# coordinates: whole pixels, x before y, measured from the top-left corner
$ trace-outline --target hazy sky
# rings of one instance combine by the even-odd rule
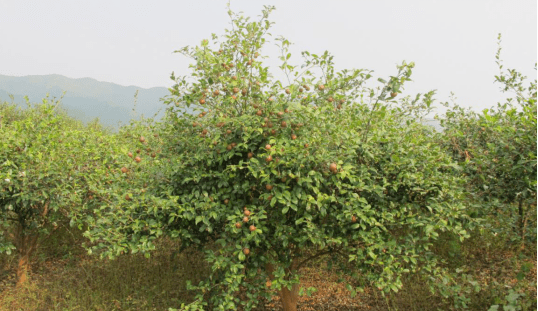
[[[274,36],[281,35],[294,43],[292,51],[299,61],[300,51],[307,50],[316,54],[327,50],[335,56],[334,60],[338,69],[364,68],[374,70],[376,76],[385,77],[396,73],[395,66],[404,60],[416,62],[412,81],[404,91],[404,95],[438,89],[437,100],[446,101],[451,91],[455,93],[459,104],[479,109],[489,107],[501,100],[500,88],[492,83],[498,71],[495,62],[498,32],[503,34],[502,55],[506,67],[517,69],[532,80],[536,78],[534,67],[537,57],[537,0],[444,0],[406,0],[332,1],[294,0],[279,1],[231,0],[231,6],[233,11],[243,11],[245,15],[257,18],[264,4],[277,6],[270,19],[276,23],[271,32]],[[175,70],[177,76],[188,74],[189,59],[171,52],[184,46],[197,44],[212,33],[223,34],[230,23],[226,10],[226,1],[193,0],[185,1],[131,1],[95,0],[90,1],[58,0],[0,0],[0,74],[14,76],[59,74],[72,78],[89,77],[122,85],[133,85],[142,87],[171,86],[170,73]]]

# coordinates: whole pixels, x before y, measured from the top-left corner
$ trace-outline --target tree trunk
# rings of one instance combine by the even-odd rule
[[[286,287],[282,287],[279,292],[279,296],[281,300],[284,311],[297,311],[297,306],[299,298],[299,284],[294,284],[291,289],[291,290]],[[273,280],[274,278],[273,274],[274,268],[272,264],[266,264],[266,270],[269,276],[270,280]],[[286,274],[286,280],[288,277],[293,271],[293,273],[297,272],[295,268],[298,263],[294,261],[289,269]]]
[[[23,253],[21,254],[20,254],[16,272],[17,276],[17,282],[15,286],[20,287],[25,284],[27,280],[27,276],[29,265],[29,254],[27,253]]]
[[[283,287],[280,291],[279,294],[282,302],[283,308],[284,311],[297,311],[297,307],[299,296],[299,284],[294,284],[291,290],[290,291],[287,287]]]
[[[521,237],[521,248],[523,251],[525,244],[525,234],[526,216],[525,209],[523,203],[523,199],[520,198],[519,202],[518,203],[518,211],[519,217],[518,221],[519,233]]]
[[[16,272],[17,276],[17,281],[16,286],[19,287],[25,284],[28,278],[28,272],[30,268],[30,258],[37,246],[38,239],[37,235],[21,235],[18,239],[18,243],[16,243],[17,250],[19,255],[19,259]],[[21,233],[22,229],[18,232]]]

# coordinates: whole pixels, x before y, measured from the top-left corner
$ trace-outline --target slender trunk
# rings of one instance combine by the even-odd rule
[[[17,276],[17,281],[16,286],[19,287],[23,285],[27,282],[28,276],[28,272],[30,268],[30,259],[37,245],[38,236],[24,235],[19,237],[19,242],[16,246],[19,254],[19,259],[16,272]]]
[[[23,286],[26,282],[27,280],[27,276],[29,265],[29,254],[21,254],[19,257],[16,274],[17,274],[17,281],[16,286],[19,287]]]
[[[297,306],[299,298],[299,284],[294,284],[291,289],[291,290],[286,287],[282,287],[279,293],[284,311],[297,311]],[[270,280],[273,280],[274,278],[273,274],[274,268],[272,264],[266,264],[266,270],[268,273]],[[289,279],[289,275],[293,273],[297,272],[295,268],[296,268],[297,262],[294,261],[289,269],[286,274],[286,279]]]
[[[522,239],[521,244],[521,248],[524,249],[525,237],[524,238],[525,228],[526,219],[525,215],[525,211],[523,203],[523,199],[520,198],[519,202],[518,203],[518,211],[519,217],[518,221],[519,233],[520,234]]]

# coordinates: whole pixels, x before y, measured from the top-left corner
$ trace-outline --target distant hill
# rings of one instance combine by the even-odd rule
[[[162,119],[166,106],[159,100],[170,93],[166,87],[156,87],[148,89],[134,86],[123,86],[107,82],[101,82],[91,78],[70,79],[64,76],[53,74],[55,75],[40,75],[19,77],[0,75],[0,101],[11,101],[9,94],[13,94],[16,105],[25,105],[24,96],[28,96],[31,102],[39,102],[48,94],[52,97],[60,97],[64,91],[66,92],[62,102],[69,115],[86,123],[98,117],[102,124],[117,129],[120,121],[125,125],[133,118],[138,119],[142,114],[146,117],[151,117],[161,110],[156,117],[157,120]],[[135,100],[134,95],[138,89],[138,94],[136,102],[136,116],[133,112]]]

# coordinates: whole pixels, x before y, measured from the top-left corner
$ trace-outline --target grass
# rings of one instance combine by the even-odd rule
[[[50,311],[63,310],[166,310],[170,307],[179,307],[181,303],[190,301],[194,295],[186,290],[186,280],[197,282],[210,271],[202,259],[202,254],[194,250],[189,250],[181,254],[174,252],[180,247],[176,242],[166,239],[160,241],[156,250],[149,259],[139,254],[122,256],[114,260],[100,260],[94,256],[89,256],[81,246],[81,232],[66,229],[61,230],[40,248],[33,261],[30,282],[23,288],[15,288],[14,258],[4,255],[0,257],[0,310],[23,310]],[[404,288],[397,293],[383,295],[378,291],[368,287],[352,299],[341,280],[347,278],[351,283],[363,281],[339,275],[335,270],[325,269],[323,259],[313,262],[302,271],[302,284],[305,288],[314,287],[318,289],[310,296],[301,297],[298,310],[443,310],[460,309],[467,305],[469,310],[487,310],[493,305],[499,305],[498,310],[536,310],[536,239],[529,242],[525,250],[520,249],[520,244],[511,240],[510,229],[494,235],[491,230],[477,230],[463,243],[450,236],[442,236],[434,250],[447,262],[446,267],[454,271],[455,282],[450,286],[440,286],[445,296],[438,292],[432,293],[422,278],[417,275],[404,275]],[[265,303],[265,310],[280,310],[280,304],[277,296]],[[506,226],[504,222],[497,223],[492,218],[489,223],[499,226]],[[516,307],[503,309],[503,305]]]

